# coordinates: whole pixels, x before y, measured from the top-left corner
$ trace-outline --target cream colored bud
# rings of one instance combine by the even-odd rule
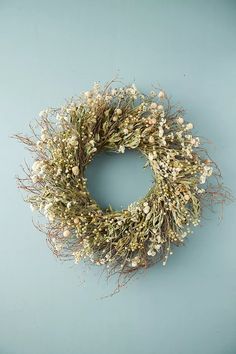
[[[148,214],[150,210],[150,208],[147,204],[147,206],[145,206],[143,210],[145,214]]]
[[[63,236],[66,237],[70,236],[70,231],[68,229],[63,232]]]
[[[159,98],[162,99],[165,97],[165,93],[162,91],[160,91],[158,95]]]
[[[152,136],[150,136],[148,140],[149,142],[149,143],[153,144],[155,142],[155,138]]]
[[[186,126],[187,131],[188,130],[191,130],[193,128],[193,124],[192,123],[188,123]]]
[[[157,103],[153,102],[150,104],[150,108],[152,109],[156,109],[157,107]]]
[[[149,120],[149,124],[154,125],[158,122],[157,121],[156,118],[152,118],[150,119]]]
[[[79,167],[78,166],[74,166],[72,169],[72,172],[76,177],[79,173]]]
[[[184,123],[184,119],[182,117],[178,117],[177,120],[177,121],[179,124],[183,124]]]
[[[122,110],[119,108],[116,109],[116,114],[119,115],[123,114],[122,113]]]

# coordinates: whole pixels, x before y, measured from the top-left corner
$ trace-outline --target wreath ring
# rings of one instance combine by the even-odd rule
[[[160,260],[165,265],[169,256],[173,251],[173,245],[182,245],[194,226],[199,225],[203,206],[225,201],[229,194],[220,181],[221,175],[214,162],[208,158],[207,151],[200,145],[200,139],[192,134],[193,125],[184,121],[182,109],[172,106],[164,90],[152,91],[148,96],[138,91],[135,85],[117,87],[113,88],[113,82],[102,88],[97,82],[90,91],[84,93],[78,98],[74,98],[58,109],[47,109],[40,112],[37,124],[41,129],[41,135],[32,127],[32,137],[16,136],[34,155],[35,161],[31,167],[27,166],[24,170],[26,175],[22,178],[18,178],[19,186],[28,192],[26,200],[33,209],[37,209],[48,218],[48,223],[43,228],[54,254],[64,259],[73,259],[78,263],[82,258],[99,265],[105,265],[110,275],[117,271],[121,276],[126,276],[141,268],[146,268]],[[84,175],[85,169],[96,153],[106,150],[124,153],[125,149],[136,149],[144,155],[154,174],[154,184],[145,198],[130,205],[126,210],[118,211],[101,209],[88,192]],[[207,181],[210,176],[214,177],[212,185]]]

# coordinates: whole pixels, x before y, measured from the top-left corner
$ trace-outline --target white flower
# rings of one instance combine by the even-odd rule
[[[47,136],[44,132],[41,136],[41,141],[45,142],[47,140]]]
[[[44,166],[44,162],[42,160],[38,160],[33,163],[32,168],[33,172],[37,174],[41,172],[41,170]]]
[[[150,109],[156,109],[157,107],[157,103],[153,102],[150,104]]]
[[[56,117],[57,120],[61,120],[62,118],[63,117],[59,114],[57,114]]]
[[[193,129],[193,124],[192,123],[188,123],[186,126],[186,130],[190,130]]]
[[[118,151],[118,152],[123,153],[125,152],[125,146],[121,145],[120,144]]]
[[[47,115],[49,111],[50,110],[46,109],[39,112],[39,117],[42,118],[42,117]]]
[[[205,165],[204,168],[204,172],[202,173],[206,176],[210,177],[212,174],[213,170],[214,169],[210,166]]]
[[[159,105],[158,104],[157,109],[162,111],[164,109],[163,105]]]
[[[92,95],[91,91],[88,91],[84,92],[85,97],[87,97],[88,98],[92,96]]]
[[[195,147],[198,147],[200,143],[200,140],[197,136],[196,138],[192,138],[191,140],[191,144]]]
[[[126,128],[123,130],[124,134],[128,134],[129,132],[130,131]]]
[[[156,255],[156,251],[152,249],[149,249],[147,253],[149,257],[150,256],[155,256]]]
[[[149,153],[148,156],[149,161],[153,161],[154,157],[155,156],[151,153]]]
[[[121,115],[122,114],[122,110],[119,108],[117,109],[115,110],[117,111],[115,111],[117,115]]]
[[[153,125],[157,123],[157,122],[156,118],[151,118],[148,120],[149,124]]]
[[[78,140],[76,135],[74,135],[70,137],[68,141],[69,144],[73,146],[77,146],[78,144]]]
[[[159,244],[157,244],[153,247],[158,251],[159,251],[161,247],[161,245]]]
[[[79,175],[79,167],[78,166],[74,166],[73,168],[72,166],[72,172],[75,176]]]
[[[164,131],[162,127],[160,127],[159,130],[159,137],[162,137],[164,133]]]
[[[137,266],[140,261],[139,257],[137,256],[133,258],[131,262],[132,267],[137,267]]]
[[[149,142],[149,143],[153,144],[155,142],[155,138],[152,136],[150,136],[148,140]]]
[[[162,91],[160,91],[158,95],[159,98],[162,99],[165,97],[165,93]]]
[[[56,175],[59,176],[62,172],[62,168],[59,167],[57,170],[57,171]]]
[[[184,123],[184,119],[182,117],[178,117],[177,119],[177,123],[182,124]]]
[[[39,142],[38,140],[36,144],[38,148],[41,148],[42,147],[42,143],[39,139]]]
[[[197,193],[200,194],[205,193],[205,189],[199,189],[201,188],[198,189],[197,187]]]
[[[148,214],[150,210],[150,206],[148,205],[144,207],[143,212],[146,214]]]
[[[47,212],[53,205],[51,202],[47,204],[44,206],[44,211]]]
[[[38,181],[39,180],[37,175],[33,175],[32,177],[31,175],[31,179],[33,183],[37,183]]]
[[[201,176],[200,177],[200,184],[204,184],[206,181],[206,177],[210,177],[211,176],[213,172],[213,168],[210,166],[204,165],[203,170],[203,172]]]
[[[62,244],[58,243],[54,245],[55,249],[59,252],[62,250],[63,246]]]
[[[53,213],[48,213],[47,218],[48,216],[49,221],[54,221],[55,217],[55,214]]]
[[[137,90],[134,84],[132,84],[132,86],[127,88],[126,91],[126,93],[132,95],[135,100],[137,97]]]
[[[89,143],[91,145],[94,147],[95,145],[95,141],[94,140],[90,140]]]
[[[201,175],[200,178],[200,184],[204,184],[206,181],[206,176],[205,175]]]

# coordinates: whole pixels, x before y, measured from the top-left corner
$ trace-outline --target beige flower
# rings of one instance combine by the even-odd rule
[[[75,176],[79,175],[79,167],[78,166],[74,166],[73,168],[72,166],[72,172]]]
[[[186,126],[186,130],[190,130],[193,129],[193,124],[192,123],[188,123]]]
[[[157,107],[157,103],[153,102],[150,104],[150,109],[156,109]]]
[[[156,251],[152,249],[149,249],[147,253],[148,256],[152,256],[152,257],[156,255]]]
[[[146,214],[148,214],[150,210],[150,205],[149,207],[148,205],[144,207],[143,212]]]
[[[119,108],[117,108],[115,112],[116,112],[117,115],[121,115],[122,114],[122,110]]]
[[[159,98],[162,99],[165,97],[165,93],[162,91],[160,91],[158,95]]]
[[[125,152],[125,146],[124,145],[120,145],[118,151],[118,152],[123,153]]]
[[[177,123],[182,124],[184,123],[184,119],[182,117],[178,117],[177,119]]]
[[[77,224],[80,222],[79,218],[75,217],[77,218],[74,218],[74,223]]]
[[[63,232],[63,236],[66,237],[70,236],[70,231],[68,229]]]
[[[155,138],[152,136],[150,136],[148,140],[149,142],[149,143],[153,144],[155,142]]]

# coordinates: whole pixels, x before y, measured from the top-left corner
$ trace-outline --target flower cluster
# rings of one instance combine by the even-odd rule
[[[37,210],[48,218],[46,230],[48,241],[56,255],[79,262],[83,258],[99,265],[106,265],[109,271],[127,274],[140,268],[147,267],[160,260],[164,266],[168,258],[173,252],[173,245],[182,245],[185,239],[192,231],[191,226],[197,226],[200,222],[203,199],[211,203],[218,194],[223,201],[225,196],[218,181],[219,173],[214,163],[208,158],[200,144],[200,139],[192,134],[193,124],[185,121],[182,109],[173,109],[167,96],[163,90],[146,95],[137,90],[136,85],[114,88],[110,85],[103,87],[96,83],[92,89],[84,93],[77,99],[73,99],[58,109],[47,109],[39,113],[38,125],[41,130],[39,134],[33,130],[33,137],[16,136],[34,153],[35,162],[26,172],[26,178],[19,179],[20,186],[29,191],[27,199],[33,210]],[[96,153],[105,150],[124,153],[126,149],[137,149],[147,158],[147,164],[153,169],[154,183],[145,199],[130,205],[126,210],[116,211],[110,209],[104,210],[92,199],[87,189],[84,171]],[[208,178],[213,175],[216,183],[209,187]]]

